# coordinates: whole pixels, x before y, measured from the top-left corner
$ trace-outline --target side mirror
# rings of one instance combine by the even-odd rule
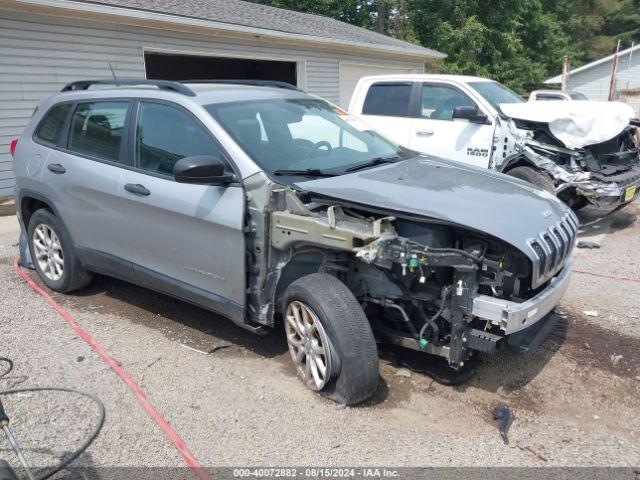
[[[213,156],[194,156],[184,158],[176,162],[173,169],[173,176],[178,183],[200,184],[213,185],[222,185],[230,183],[235,180],[235,175],[231,174],[225,173],[225,164],[219,157]]]
[[[488,117],[479,111],[477,107],[471,106],[459,106],[454,108],[452,116],[452,119],[465,119],[472,123],[483,124],[488,124]]]

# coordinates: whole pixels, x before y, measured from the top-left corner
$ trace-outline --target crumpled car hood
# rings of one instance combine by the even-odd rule
[[[297,188],[323,196],[388,211],[414,215],[448,222],[496,237],[512,245],[533,259],[527,241],[562,220],[569,213],[569,208],[549,193],[521,180],[491,171],[429,156],[420,156],[405,161],[339,176],[299,182],[295,184]]]
[[[552,135],[568,148],[580,148],[604,142],[613,138],[618,135],[628,126],[630,121],[635,115],[633,108],[621,102],[587,101],[534,101],[521,103],[501,104],[500,108],[505,115],[514,119],[547,124]]]

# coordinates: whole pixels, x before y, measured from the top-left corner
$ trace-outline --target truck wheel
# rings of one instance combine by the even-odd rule
[[[587,198],[583,197],[584,196],[580,196],[575,198],[574,198],[567,202],[566,202],[573,211],[577,211],[589,205],[590,203]]]
[[[533,184],[545,190],[554,195],[556,195],[555,186],[553,180],[546,174],[534,169],[534,168],[524,166],[514,168],[506,173],[506,174]]]
[[[65,229],[57,217],[47,209],[39,209],[31,216],[28,227],[29,247],[34,266],[41,280],[52,290],[62,293],[68,293],[86,286],[91,281],[91,275],[83,269]]]
[[[378,383],[378,353],[374,337],[365,313],[352,293],[341,281],[326,273],[315,273],[298,279],[287,288],[284,297],[284,326],[290,353],[299,375],[309,388],[339,403],[350,405],[358,403],[370,397],[375,393]]]

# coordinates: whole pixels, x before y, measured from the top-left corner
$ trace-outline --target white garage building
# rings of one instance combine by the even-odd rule
[[[38,102],[70,81],[93,78],[142,78],[182,80],[193,79],[263,79],[287,81],[315,94],[345,106],[358,79],[371,74],[423,72],[425,61],[444,57],[441,53],[325,17],[295,12],[237,0],[121,0],[91,1],[59,0],[0,0],[0,197],[13,195],[13,177],[9,143],[20,135]]]

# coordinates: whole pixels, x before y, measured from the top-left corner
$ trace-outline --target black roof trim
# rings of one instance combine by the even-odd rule
[[[280,88],[302,92],[303,91],[296,86],[287,82],[271,80],[249,79],[195,79],[193,80],[181,81],[181,83],[208,84],[232,84],[241,85],[258,86]]]
[[[93,85],[137,86],[141,86],[146,85],[151,86],[155,86],[162,90],[168,90],[188,96],[197,96],[194,92],[186,86],[181,83],[172,81],[162,80],[134,79],[100,79],[96,80],[89,80],[75,81],[68,84],[63,87],[62,92],[71,91],[86,90]]]
[[[235,79],[224,80],[220,79],[204,80],[199,79],[184,81],[153,80],[143,79],[99,79],[95,80],[84,80],[71,82],[63,87],[62,92],[86,90],[93,85],[135,86],[156,86],[158,89],[171,91],[188,96],[196,96],[196,93],[185,84],[191,83],[198,84],[231,84],[270,87],[297,91],[302,92],[298,87],[286,82],[269,80]]]

